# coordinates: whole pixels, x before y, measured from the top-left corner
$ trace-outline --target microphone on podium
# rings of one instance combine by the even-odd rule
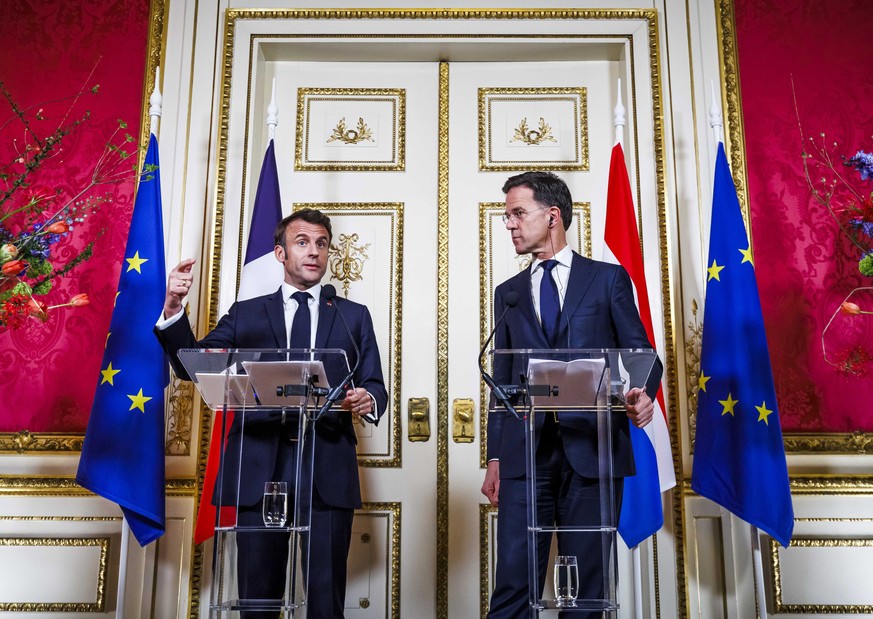
[[[324,402],[316,415],[316,419],[329,410],[333,404],[344,396],[348,384],[354,375],[360,363],[361,356],[359,347],[342,313],[339,308],[339,303],[334,301],[336,297],[336,289],[332,284],[327,284],[322,287],[321,295],[326,301],[328,306],[334,307],[338,316],[343,324],[355,351],[356,359],[355,364],[345,378],[328,393]]]
[[[497,385],[491,376],[485,369],[483,362],[483,357],[487,347],[493,338],[498,327],[505,317],[509,309],[516,307],[519,301],[519,294],[514,291],[509,291],[504,298],[504,309],[497,320],[480,352],[478,359],[478,366],[483,380],[490,388],[492,393],[508,412],[518,418],[520,417],[516,410],[510,402],[509,397],[505,391],[501,386]]]

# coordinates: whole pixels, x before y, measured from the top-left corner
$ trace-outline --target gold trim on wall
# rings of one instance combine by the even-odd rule
[[[774,614],[868,614],[873,613],[873,605],[869,604],[787,604],[783,602],[781,566],[779,553],[781,548],[778,542],[770,538],[769,545],[771,566],[771,595],[774,602]],[[873,539],[865,538],[821,538],[807,537],[795,538],[790,541],[789,548],[873,548]]]
[[[390,570],[390,578],[386,581],[390,583],[390,591],[386,593],[385,605],[389,612],[389,617],[400,617],[401,561],[400,557],[402,524],[401,519],[402,505],[398,502],[368,502],[355,512],[355,517],[389,517],[390,525],[387,531],[386,563]]]
[[[0,537],[0,546],[35,547],[48,547],[52,548],[65,547],[79,548],[92,546],[99,548],[99,554],[95,600],[91,602],[0,602],[0,612],[48,612],[85,613],[104,612],[106,604],[106,592],[107,584],[109,541],[109,537],[85,538],[42,538]]]
[[[406,123],[405,110],[406,94],[405,89],[370,88],[298,88],[297,99],[294,170],[300,171],[405,171],[405,133]],[[388,102],[392,104],[392,118],[391,137],[392,141],[391,160],[309,161],[309,146],[311,101],[340,101],[354,102]]]
[[[388,375],[391,381],[386,385],[388,389],[391,415],[391,457],[369,458],[367,456],[386,456],[390,454],[358,454],[359,465],[369,467],[402,467],[402,414],[401,401],[402,359],[402,296],[403,274],[404,203],[381,203],[293,203],[291,212],[306,208],[318,209],[325,212],[350,211],[361,216],[388,214],[393,219],[397,218],[392,228],[390,274],[393,278],[389,307],[393,308],[393,315],[389,321],[389,342],[391,346],[389,353]]]
[[[589,171],[588,134],[587,89],[583,87],[509,88],[478,88],[478,127],[479,171],[525,171],[531,169],[562,171]],[[494,162],[493,154],[492,102],[495,98],[499,100],[516,102],[525,101],[571,101],[577,109],[573,115],[574,126],[572,134],[575,140],[574,149],[575,161],[547,160],[509,161]],[[531,143],[529,136],[532,130],[524,131],[520,127],[515,129],[517,138],[526,143]],[[539,144],[541,139],[552,137],[544,132],[532,131],[538,134],[534,143]],[[540,127],[546,127],[544,119],[540,118]],[[520,119],[522,124],[526,125],[528,118]]]
[[[490,584],[493,580],[494,570],[489,570],[489,566],[496,566],[496,549],[497,545],[496,532],[497,507],[486,503],[479,505],[480,561],[480,580],[479,584],[480,596],[480,619],[485,619],[488,613],[491,590]]]

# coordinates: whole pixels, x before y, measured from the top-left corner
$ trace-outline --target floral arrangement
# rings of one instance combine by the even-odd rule
[[[90,112],[75,113],[84,96],[98,95],[99,85],[83,88],[72,96],[27,107],[20,106],[0,81],[0,103],[8,105],[10,115],[4,122],[0,114],[0,131],[8,151],[2,154],[4,144],[0,143],[0,276],[0,331],[19,328],[30,318],[47,321],[50,311],[65,307],[79,307],[89,304],[87,294],[76,294],[61,304],[49,306],[40,298],[49,294],[55,281],[92,256],[94,239],[62,264],[58,264],[57,250],[85,221],[89,214],[112,199],[111,194],[96,194],[97,186],[123,182],[136,177],[135,161],[128,160],[136,151],[133,137],[125,132],[126,124],[120,120],[83,184],[70,196],[38,184],[40,171],[46,163],[54,159],[60,165],[64,152],[63,143],[71,133],[82,130],[90,119]]]
[[[859,149],[853,156],[837,155],[838,143],[826,143],[825,133],[820,133],[818,141],[810,137],[805,141],[802,154],[805,177],[812,196],[818,203],[826,207],[840,229],[857,249],[858,270],[865,276],[873,278],[873,173],[873,154]],[[822,353],[825,361],[847,376],[859,377],[866,375],[873,356],[862,344],[867,326],[856,321],[873,312],[863,308],[873,300],[873,287],[861,286],[853,289],[835,310],[822,332]],[[847,168],[852,170],[851,174],[846,173]]]

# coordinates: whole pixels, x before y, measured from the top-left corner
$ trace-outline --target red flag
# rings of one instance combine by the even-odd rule
[[[666,417],[663,392],[659,389],[655,399],[655,414],[652,422],[642,430],[631,425],[631,436],[637,474],[625,480],[621,513],[618,530],[628,547],[632,548],[658,531],[664,523],[660,493],[675,486],[675,476]],[[654,333],[633,199],[621,145],[617,143],[613,149],[610,166],[604,239],[604,260],[624,267],[631,278],[641,320],[650,343],[654,349]]]
[[[220,455],[218,438],[221,430],[221,420],[217,417],[213,425],[202,493],[200,499],[200,504],[198,509],[194,533],[194,543],[199,544],[209,539],[213,535],[216,521],[216,508],[212,500],[216,480],[219,466]],[[233,507],[221,507],[220,526],[232,526],[236,520],[236,513]],[[234,415],[232,411],[228,411],[226,421],[224,442],[226,446],[227,433],[232,423]]]

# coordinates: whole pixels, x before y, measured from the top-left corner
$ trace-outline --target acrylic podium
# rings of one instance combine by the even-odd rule
[[[219,466],[213,497],[201,497],[225,509],[216,511],[211,595],[209,602],[209,617],[232,618],[256,612],[259,616],[284,617],[305,616],[309,529],[311,513],[313,469],[317,445],[315,429],[318,419],[344,392],[341,388],[349,368],[345,351],[336,349],[186,349],[178,351],[178,356],[206,405],[214,412],[221,436],[226,436],[219,449]],[[250,599],[240,596],[237,575],[237,540],[246,535],[276,535],[276,544],[289,544],[283,597],[277,599]],[[276,440],[291,444],[280,479],[265,480],[276,483],[270,491],[265,491],[265,481],[248,474],[254,458],[276,452]],[[254,505],[263,495],[263,524],[242,524],[236,517],[237,505]]]
[[[553,349],[543,350],[497,349],[492,351],[493,371],[500,398],[492,391],[488,415],[504,415],[502,433],[510,431],[524,436],[524,470],[526,485],[529,607],[531,619],[542,613],[568,615],[618,617],[617,579],[617,533],[618,515],[615,479],[633,473],[632,454],[626,428],[625,394],[633,388],[646,386],[657,360],[656,353],[649,349]],[[537,508],[537,472],[557,445],[565,452],[564,460],[579,475],[599,482],[599,514],[595,505],[586,511],[559,514],[544,522]],[[550,587],[540,583],[538,566],[545,560]],[[553,537],[557,538],[557,557],[548,557]],[[508,464],[501,461],[501,471]],[[520,424],[510,430],[509,424]]]

